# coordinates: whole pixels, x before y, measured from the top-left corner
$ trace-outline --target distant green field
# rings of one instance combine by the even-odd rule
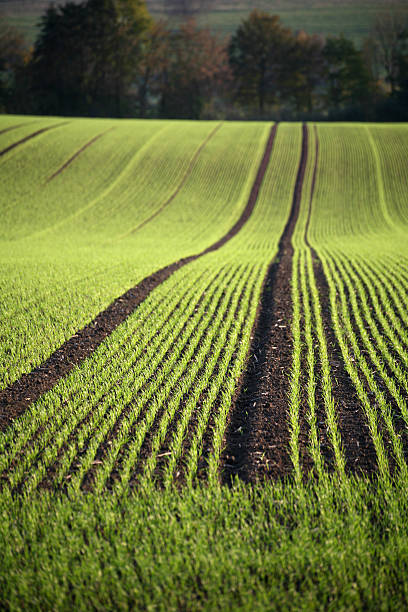
[[[258,3],[250,2],[242,2],[235,4],[226,2],[214,6],[212,11],[208,14],[198,15],[198,21],[200,25],[208,27],[215,33],[224,36],[230,35],[254,7],[280,15],[284,24],[296,31],[302,29],[310,33],[315,33],[325,35],[338,35],[342,33],[359,44],[368,33],[377,14],[385,14],[389,9],[389,4],[379,1],[370,3],[364,2],[351,2],[341,3],[333,1],[305,3],[294,0],[285,3],[272,0]],[[5,0],[0,3],[0,10],[5,16],[8,22],[20,30],[30,43],[34,42],[37,31],[37,25],[41,14],[45,11],[47,4],[41,0],[36,1],[24,0]],[[148,5],[153,16],[158,18],[165,17],[160,2],[151,1]],[[406,2],[402,2],[396,6],[401,10],[408,13],[408,7]]]
[[[271,9],[272,13],[280,15],[283,23],[295,31],[304,30],[311,34],[332,35],[336,36],[343,34],[359,45],[368,34],[376,16],[387,13],[387,8],[360,6],[357,2],[355,6],[314,8],[283,8]],[[244,18],[248,15],[248,11],[215,11],[207,16],[202,16],[198,22],[209,27],[214,31],[222,35],[230,35]],[[408,6],[403,9],[408,13]]]
[[[408,601],[408,213],[408,125],[270,123],[113,120],[2,116],[0,122],[0,469],[0,607],[11,610],[134,609],[147,610],[312,610],[406,609]],[[212,246],[235,226],[257,184],[255,207],[237,233],[225,244],[178,269],[159,285],[83,360],[49,387],[21,411],[16,400],[1,393],[17,380],[26,393],[26,374],[41,366],[44,378],[50,375],[44,360],[123,293],[164,266]],[[288,329],[288,346],[274,345],[272,362],[287,350],[291,358],[281,377],[284,416],[272,402],[264,430],[256,420],[262,397],[254,395],[243,411],[262,442],[252,448],[241,426],[230,432],[239,382],[252,363],[255,373],[263,368],[254,329],[265,294],[279,295],[274,276],[262,287],[270,264],[278,268],[289,260],[287,304],[270,327]],[[265,482],[225,481],[231,436],[246,450],[242,461],[261,471],[273,459],[281,471]],[[282,248],[282,238],[294,221],[288,243]],[[287,432],[283,440],[275,435],[280,426]]]

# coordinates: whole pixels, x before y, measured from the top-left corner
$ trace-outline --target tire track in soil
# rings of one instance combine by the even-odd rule
[[[220,122],[208,135],[198,148],[194,154],[185,173],[176,189],[166,201],[152,214],[138,225],[125,234],[120,237],[122,238],[134,234],[150,222],[157,216],[175,199],[190,176],[198,158],[203,150],[211,139],[222,126]]]
[[[276,478],[289,476],[293,468],[289,453],[288,375],[292,366],[292,341],[290,323],[292,310],[291,287],[293,249],[291,239],[299,213],[308,153],[308,126],[302,125],[302,149],[289,217],[279,243],[278,253],[269,267],[264,281],[252,335],[252,340],[247,360],[247,366],[241,377],[231,408],[231,415],[225,438],[226,446],[222,459],[222,481],[229,485],[235,475],[244,481],[253,482],[261,478]]]
[[[383,439],[391,474],[395,471],[396,462],[392,446],[392,440],[385,420],[380,409],[378,399],[356,358],[354,350],[349,343],[349,349],[351,352],[364,390],[373,406],[376,406],[378,429]],[[382,377],[378,371],[370,356],[364,343],[360,328],[353,310],[350,306],[349,313],[349,317],[351,326],[362,355],[367,365],[373,379],[378,389],[383,395],[385,400],[390,406],[394,413],[399,410],[393,398],[390,394]],[[348,305],[351,304],[350,288],[345,283],[344,291]],[[344,277],[342,276],[336,260],[332,257],[331,259],[333,267],[339,275],[344,281]],[[360,402],[359,404],[361,415],[361,426],[366,427],[366,419]],[[370,474],[374,472],[377,464],[374,467],[365,471]],[[363,320],[364,327],[368,325],[367,321]],[[405,424],[401,426],[405,429]],[[373,461],[376,461],[373,455]],[[375,454],[375,450],[371,451]]]
[[[355,473],[373,473],[377,468],[376,452],[356,389],[345,367],[341,349],[336,336],[332,320],[330,305],[330,292],[328,283],[324,273],[322,263],[316,252],[309,243],[308,236],[315,190],[320,149],[317,127],[314,124],[315,142],[315,163],[313,173],[308,214],[305,231],[305,241],[312,254],[314,276],[320,300],[320,309],[327,350],[332,376],[331,375],[333,396],[336,404],[337,421],[345,457],[347,471]]]
[[[237,234],[250,217],[254,209],[265,172],[269,162],[278,125],[274,124],[271,130],[259,168],[246,206],[237,222],[223,237],[200,253],[180,259],[151,274],[115,300],[92,321],[70,338],[41,365],[21,377],[11,385],[0,391],[0,431],[3,431],[34,402],[51,389],[76,366],[92,354],[104,340],[109,335],[121,324],[154,289],[178,269],[203,256],[220,248]],[[38,133],[50,128],[45,128]]]
[[[22,123],[14,125],[4,129],[0,130],[0,135],[4,134],[10,131],[12,131],[20,127],[25,126],[32,124],[32,122],[24,122],[26,123]]]
[[[336,336],[332,322],[329,295],[330,291],[319,256],[311,248],[315,279],[321,304],[321,313],[328,354],[332,375],[332,387],[336,408],[337,420],[346,462],[346,471],[356,473],[372,473],[377,471],[376,453],[366,420],[363,408],[359,400],[355,387],[345,367],[342,352]]]
[[[73,154],[64,164],[47,179],[46,183],[50,182],[65,170],[68,166],[72,164],[75,159],[83,152],[98,140],[106,134],[116,128],[112,127],[99,134],[94,137]]]
[[[302,151],[290,217],[281,238],[278,255],[268,270],[254,327],[247,368],[241,379],[233,404],[230,423],[227,429],[222,478],[224,483],[230,484],[234,476],[239,476],[243,481],[252,482],[261,478],[285,478],[293,471],[289,455],[288,373],[291,369],[292,341],[289,326],[278,324],[289,320],[288,313],[292,312],[290,279],[293,252],[291,238],[299,212],[303,180],[307,161],[308,145],[307,128],[304,124]],[[377,468],[376,453],[355,388],[345,368],[340,347],[333,328],[330,310],[329,287],[319,258],[308,242],[307,237],[311,214],[311,206],[316,183],[319,143],[315,125],[316,145],[315,166],[313,172],[309,210],[306,226],[305,240],[312,253],[314,273],[321,304],[321,312],[330,365],[332,369],[333,396],[336,402],[338,421],[348,472],[373,473]],[[307,470],[310,466],[306,447],[307,438],[300,432],[299,439],[302,462]],[[325,416],[321,395],[317,388],[316,395],[317,421],[321,422]],[[319,426],[320,441],[327,446],[326,435]],[[306,425],[303,412],[300,416],[303,430]]]
[[[4,149],[0,151],[0,158],[7,153],[28,141],[46,132],[56,128],[61,127],[68,124],[70,122],[63,122],[57,124],[40,129],[28,135],[22,139],[10,145]]]

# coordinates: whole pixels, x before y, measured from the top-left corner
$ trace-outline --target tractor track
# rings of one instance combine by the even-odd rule
[[[253,338],[247,360],[247,367],[242,376],[233,402],[230,419],[225,438],[226,447],[223,455],[222,478],[223,482],[230,484],[235,476],[249,483],[264,478],[286,478],[292,473],[293,467],[289,454],[289,377],[292,365],[293,342],[289,323],[292,311],[291,286],[293,248],[291,240],[299,212],[308,152],[308,131],[304,124],[302,150],[289,219],[281,238],[278,255],[267,272],[252,334]],[[310,201],[305,234],[306,243],[312,254],[314,276],[321,304],[321,315],[332,375],[333,392],[339,429],[348,472],[371,474],[377,470],[375,450],[356,390],[346,370],[331,318],[329,288],[320,259],[307,240],[316,183],[319,151],[319,142],[315,125],[316,155],[312,178]],[[300,424],[299,447],[302,468],[306,474],[312,469],[312,462],[308,450],[309,427],[306,419],[307,401],[304,390],[306,365],[303,356],[302,361],[302,387],[299,420]],[[330,472],[334,466],[332,453],[324,424],[326,417],[319,383],[316,389],[316,412],[322,457]]]
[[[130,230],[125,236],[133,234],[141,229],[155,218],[175,199],[190,176],[197,161],[201,153],[208,143],[219,130],[223,126],[220,122],[208,135],[200,145],[194,154],[178,186],[163,204],[146,219],[138,225]]]
[[[183,258],[164,267],[144,279],[115,300],[93,320],[70,338],[41,365],[29,373],[25,374],[12,384],[0,392],[0,431],[4,430],[34,402],[51,389],[76,366],[92,354],[104,340],[108,336],[122,323],[153,290],[183,266],[209,253],[219,249],[237,234],[248,220],[254,209],[265,172],[270,159],[277,129],[277,123],[271,129],[260,165],[246,205],[239,219],[223,237],[198,254]],[[45,128],[29,136],[32,137],[50,128]]]
[[[56,128],[61,127],[68,124],[70,122],[63,122],[42,128],[30,134],[0,151],[0,158],[12,150],[34,138],[46,132]]]
[[[270,265],[264,280],[260,302],[253,329],[252,340],[247,360],[247,366],[242,375],[232,404],[230,420],[225,437],[225,449],[222,461],[222,481],[229,484],[236,475],[245,481],[252,482],[260,478],[276,478],[289,476],[293,468],[289,455],[288,402],[288,377],[292,364],[292,341],[290,324],[292,308],[291,287],[293,249],[291,239],[299,213],[308,152],[308,127],[302,126],[302,148],[290,214],[279,243],[278,254]]]
[[[83,152],[106,134],[116,128],[112,127],[98,134],[86,143],[78,150],[56,171],[52,175],[48,177],[46,183],[50,182],[63,172],[68,166],[72,164],[75,159]]]

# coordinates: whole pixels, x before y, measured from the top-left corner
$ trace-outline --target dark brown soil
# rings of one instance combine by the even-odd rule
[[[94,137],[84,145],[77,151],[55,172],[47,179],[47,183],[51,181],[65,170],[79,155],[94,143],[107,133],[111,131],[116,128],[112,127],[99,134]]]
[[[226,446],[222,461],[223,481],[229,483],[236,474],[245,481],[254,481],[261,478],[275,478],[288,476],[293,469],[289,454],[288,401],[288,379],[292,364],[291,316],[292,312],[291,285],[293,248],[290,242],[299,212],[308,151],[308,134],[306,125],[303,125],[302,151],[294,191],[290,215],[279,244],[278,256],[270,266],[263,285],[262,294],[253,330],[253,336],[247,362],[247,367],[239,382],[238,388],[232,404],[230,421],[226,434]]]
[[[317,255],[308,242],[308,231],[311,215],[313,198],[316,182],[319,153],[319,141],[316,124],[315,127],[315,163],[312,181],[311,196],[306,229],[306,242],[311,249],[313,261],[314,274],[321,304],[321,312],[332,376],[333,394],[336,404],[336,411],[341,438],[346,461],[346,469],[350,472],[359,473],[357,472],[371,473],[375,471],[377,467],[375,450],[358,395],[345,367],[340,346],[337,340],[332,322],[330,305],[329,288],[321,263]]]
[[[350,322],[362,352],[364,355],[369,368],[378,388],[383,394],[386,401],[391,408],[393,416],[393,424],[397,432],[400,436],[405,455],[407,456],[407,441],[406,426],[401,417],[399,409],[384,380],[378,371],[376,365],[372,360],[364,344],[360,329],[353,310],[350,306],[349,313]],[[391,473],[395,470],[396,464],[391,438],[384,419],[379,408],[376,394],[371,390],[366,377],[362,374],[360,379],[365,389],[365,392],[377,411],[377,422],[379,431],[383,439],[385,449],[387,454]],[[371,335],[371,331],[367,321],[363,318],[363,324],[366,331]],[[350,303],[349,290],[346,285],[344,288],[347,301]],[[341,272],[337,266],[336,262],[333,263],[341,277]],[[361,308],[361,300],[357,297],[358,308]],[[357,435],[358,428],[355,424],[356,430],[353,436]],[[371,473],[374,469],[367,469],[367,473]],[[386,371],[388,367],[383,363]],[[393,377],[392,372],[388,373]],[[363,416],[364,422],[366,418]]]
[[[10,145],[1,151],[0,152],[0,157],[4,155],[15,148],[36,137],[46,132],[61,126],[65,125],[69,122],[63,122],[57,124],[40,129],[28,135],[22,139]]]
[[[291,238],[298,215],[308,150],[308,132],[304,125],[302,152],[294,194],[290,218],[282,236],[277,259],[268,270],[253,331],[253,338],[247,362],[247,368],[242,377],[232,406],[230,422],[227,429],[222,478],[225,483],[231,483],[234,476],[250,482],[265,478],[285,478],[294,470],[289,457],[288,397],[293,345],[290,327],[292,309],[290,281],[292,272],[292,254]],[[347,471],[355,473],[361,472],[372,474],[377,468],[375,451],[362,407],[353,384],[345,368],[340,348],[333,328],[330,310],[329,289],[321,263],[312,248],[314,272],[321,303],[321,312],[332,374],[333,392],[336,404],[339,428],[346,460]],[[316,420],[321,451],[326,468],[330,470],[334,467],[334,456],[328,437],[322,393],[319,383],[316,389]],[[305,385],[305,355],[302,361],[302,394],[299,418],[301,431],[299,437],[301,465],[305,473],[312,469],[312,461],[307,450],[309,427],[306,416],[307,404]],[[312,179],[311,202],[316,182],[319,143],[316,129],[316,161]],[[310,204],[307,229],[309,225],[311,209]]]
[[[107,336],[113,332],[157,286],[166,280],[171,274],[185,265],[212,251],[217,250],[237,234],[248,219],[253,211],[263,177],[270,158],[277,127],[275,124],[271,131],[261,163],[245,209],[236,224],[222,238],[199,254],[187,257],[171,264],[157,271],[119,297],[92,321],[68,340],[49,357],[47,361],[28,374],[24,375],[14,383],[0,392],[0,431],[6,429],[14,419],[23,413],[29,405],[53,387],[59,380],[65,376],[77,365],[92,354]],[[25,139],[30,138],[39,133],[52,128],[45,128]]]
[[[338,424],[346,461],[346,469],[350,472],[358,472],[371,473],[377,470],[376,453],[367,424],[363,409],[357,395],[356,390],[345,368],[341,350],[332,325],[328,284],[320,260],[312,250],[315,277],[321,304],[321,312],[329,359],[332,376],[333,394],[335,399]]]
[[[29,122],[25,123],[22,123],[14,125],[4,129],[0,130],[0,135],[16,129],[24,125],[28,125],[33,122]]]

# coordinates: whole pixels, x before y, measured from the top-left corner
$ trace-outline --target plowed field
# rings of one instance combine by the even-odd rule
[[[3,514],[0,588],[6,608],[61,609],[69,608],[244,609],[369,607],[395,599],[396,608],[407,602],[408,506],[408,125],[294,124],[88,120],[4,116],[0,121],[1,222],[0,227],[0,507]]]

